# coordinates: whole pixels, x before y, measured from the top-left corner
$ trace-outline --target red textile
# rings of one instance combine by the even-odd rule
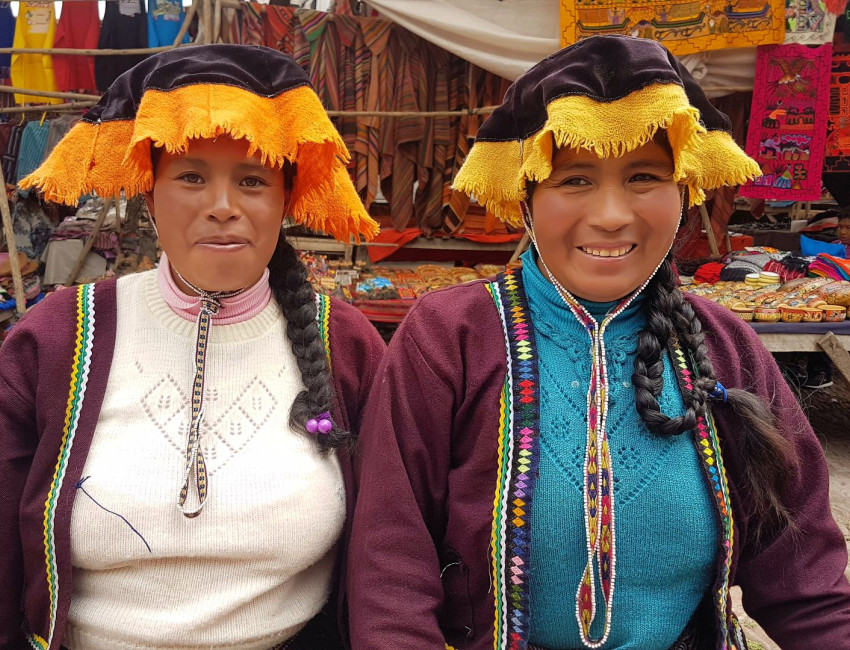
[[[59,48],[88,49],[97,49],[100,32],[100,23],[96,1],[63,3],[61,15],[57,26],[54,47]],[[86,56],[53,55],[53,66],[58,90],[66,92],[84,90],[93,91],[97,89],[94,73],[94,57]]]
[[[714,284],[720,280],[720,274],[725,265],[721,263],[714,262],[710,262],[699,267],[694,275],[694,282]]]
[[[417,238],[424,233],[422,230],[417,228],[408,228],[402,231],[398,231],[391,228],[387,228],[382,230],[373,240],[372,244],[392,244],[388,245],[369,246],[368,249],[370,260],[374,263],[382,260],[396,252],[399,249]]]
[[[759,46],[757,54],[755,84],[746,150],[760,165],[763,175],[741,187],[740,195],[756,198],[803,201],[820,199],[830,92],[830,69],[832,57],[832,44],[827,44],[812,48],[799,44]]]
[[[473,242],[488,244],[505,243],[521,240],[523,234],[521,233],[495,234],[463,233],[456,233],[454,236],[458,238],[463,238]]]

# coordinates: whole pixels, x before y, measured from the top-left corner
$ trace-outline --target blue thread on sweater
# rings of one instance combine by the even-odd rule
[[[644,326],[641,298],[611,323],[605,337],[609,379],[609,413],[607,426],[613,467],[617,542],[617,564],[611,636],[603,648],[667,650],[683,630],[712,581],[717,550],[717,527],[713,506],[690,434],[664,439],[651,433],[635,411],[632,378],[638,331]],[[586,397],[590,366],[590,338],[537,267],[532,253],[523,255],[523,277],[535,325],[540,361],[541,409],[540,447],[541,458],[531,522],[532,545],[531,594],[531,643],[549,648],[582,648],[574,612],[576,592],[586,560],[582,496],[582,471],[586,438]],[[671,363],[665,357],[664,388],[659,399],[663,413],[673,416],[682,414],[684,409]],[[600,635],[605,609],[597,582],[597,614],[592,634]],[[599,322],[613,304],[583,303]]]
[[[99,507],[105,511],[118,517],[124,521],[130,528],[144,543],[150,553],[152,553],[152,549],[143,536],[124,516],[107,508],[101,504],[83,487],[83,483],[91,477],[87,476],[79,480],[75,486],[79,490],[83,492],[87,496]]]

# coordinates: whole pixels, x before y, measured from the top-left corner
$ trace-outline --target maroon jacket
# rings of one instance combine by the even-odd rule
[[[441,650],[448,646],[459,649],[526,648],[517,620],[506,621],[509,647],[494,643],[496,607],[491,538],[494,522],[494,495],[499,457],[500,399],[507,370],[506,339],[499,313],[483,282],[438,291],[421,299],[394,336],[380,369],[367,406],[355,464],[358,495],[349,553],[348,578],[351,641],[354,650],[398,649]],[[749,389],[770,403],[783,435],[795,446],[798,459],[783,499],[800,529],[799,537],[786,529],[759,551],[751,542],[751,527],[758,517],[747,494],[738,489],[745,464],[735,414],[722,403],[713,408],[727,474],[735,526],[730,581],[742,586],[746,611],[786,650],[850,649],[850,586],[843,574],[847,563],[846,545],[830,513],[828,475],[821,447],[772,358],[752,329],[723,307],[688,296],[708,334],[709,351],[720,381],[726,386]],[[526,503],[512,512],[531,520]]]
[[[75,493],[94,433],[111,366],[116,330],[116,282],[107,281],[77,289],[68,289],[52,295],[20,320],[0,350],[0,531],[0,649],[59,648],[72,595],[70,523]],[[335,400],[333,418],[354,433],[360,427],[361,411],[385,347],[377,332],[354,307],[332,299],[327,332],[332,360]],[[350,452],[341,449],[338,454],[348,495],[348,515],[343,540],[347,539],[354,505]],[[79,298],[88,303],[84,311],[94,332],[90,339],[77,336]],[[75,405],[68,397],[74,386],[73,377],[84,380],[85,390]],[[344,549],[340,548],[339,576],[343,578]],[[340,588],[337,604],[342,613],[344,589]],[[79,348],[79,364],[74,357]]]

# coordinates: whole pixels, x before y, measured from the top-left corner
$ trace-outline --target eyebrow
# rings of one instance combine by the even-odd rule
[[[670,170],[674,167],[671,162],[649,159],[640,159],[630,162],[626,167],[627,171],[639,168],[649,168],[666,170]],[[570,162],[565,164],[555,165],[553,171],[563,172],[575,170],[593,170],[598,168],[598,163],[590,162]]]
[[[190,157],[181,157],[174,162],[182,162],[188,165],[203,168],[209,168],[210,164],[203,159]],[[247,161],[238,164],[236,168],[241,171],[250,171],[269,170],[267,166],[258,163],[248,162]]]

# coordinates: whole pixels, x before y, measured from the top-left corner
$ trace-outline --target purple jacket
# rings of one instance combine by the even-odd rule
[[[72,594],[70,523],[75,491],[71,488],[79,481],[93,436],[110,371],[116,335],[116,282],[109,281],[54,293],[19,322],[0,350],[0,500],[0,650],[31,648],[59,649]],[[332,299],[328,327],[320,326],[329,341],[335,393],[334,418],[350,431],[359,431],[361,411],[385,347],[377,332],[355,308]],[[347,538],[354,506],[351,457],[347,449],[338,452],[348,496],[348,513],[343,539]],[[345,575],[343,542],[337,569],[341,580]],[[337,606],[342,617],[344,588],[338,588]]]
[[[498,582],[494,564],[494,492],[502,449],[499,445],[502,395],[507,369],[506,336],[500,314],[484,282],[438,291],[421,299],[394,336],[377,376],[367,407],[355,463],[358,497],[349,549],[348,578],[351,641],[354,650],[414,648],[418,650],[526,648],[522,620],[503,615],[512,605],[504,601],[528,599],[521,587],[497,605]],[[728,567],[729,582],[742,586],[746,611],[786,650],[850,649],[850,587],[843,573],[847,564],[846,545],[830,513],[827,470],[821,447],[772,358],[752,329],[723,307],[688,296],[708,334],[709,351],[720,381],[726,386],[749,389],[770,403],[782,432],[798,452],[789,487],[782,496],[800,529],[799,537],[786,529],[760,550],[751,543],[751,527],[758,517],[747,494],[738,489],[744,466],[735,413],[722,404],[713,407],[734,519],[733,552]],[[530,520],[531,494],[525,493],[509,516]],[[535,445],[529,445],[528,467],[535,467]],[[719,618],[732,620],[729,600],[724,597],[726,613]],[[500,636],[496,621],[502,621],[504,636]]]

